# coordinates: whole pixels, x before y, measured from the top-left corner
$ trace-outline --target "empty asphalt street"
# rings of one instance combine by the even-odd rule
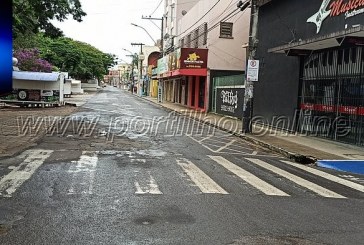
[[[225,132],[193,120],[183,113],[174,113],[130,93],[114,87],[105,87],[69,116],[55,117],[40,116],[39,120],[24,120],[19,129],[23,134],[36,133],[39,128],[46,128],[46,133],[36,145],[13,156],[0,159],[0,244],[177,244],[216,245],[225,244],[364,244],[364,185],[363,176],[349,176],[336,171],[298,164],[269,151],[250,144]]]

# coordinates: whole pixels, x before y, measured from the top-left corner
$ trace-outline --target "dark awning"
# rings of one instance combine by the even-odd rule
[[[307,55],[314,51],[324,49],[342,46],[342,45],[347,44],[360,45],[364,45],[364,25],[359,25],[342,31],[329,34],[296,42],[268,49],[268,53],[284,53],[289,56],[300,55]]]

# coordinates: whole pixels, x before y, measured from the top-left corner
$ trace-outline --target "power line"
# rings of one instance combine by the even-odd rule
[[[212,19],[209,24],[215,21],[216,20],[226,12],[229,10],[227,9],[230,9],[233,5],[230,4],[234,1],[232,0],[231,0],[227,7],[226,7],[224,11],[221,12],[221,14]]]
[[[247,9],[245,9],[242,11],[239,10],[241,9],[235,9],[224,17],[222,19],[212,26],[208,28],[206,32],[202,33],[190,41],[188,44],[192,43],[194,41],[204,35],[208,33],[216,28],[220,25],[220,22],[223,22],[232,18],[238,14],[241,13],[242,13]],[[175,48],[181,48],[181,46],[180,45]],[[211,43],[210,45],[214,44],[215,43]]]
[[[149,16],[152,16],[158,9],[163,1],[164,0],[161,0],[158,5],[155,9]]]
[[[185,33],[190,29],[193,27],[202,19],[211,11],[212,11],[212,9],[221,1],[219,0],[208,10],[208,11],[193,24],[183,32],[176,37],[180,36]]]

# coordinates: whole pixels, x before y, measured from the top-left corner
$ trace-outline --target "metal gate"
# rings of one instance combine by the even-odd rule
[[[242,114],[242,107],[244,98],[245,78],[244,74],[239,74],[241,75],[236,75],[216,77],[213,78],[212,91],[212,111],[218,114],[241,118]]]
[[[299,131],[306,134],[329,138],[335,140],[364,146],[364,54],[363,47],[354,46],[335,50],[331,50],[312,54],[304,59],[303,76],[301,102],[301,111],[299,123]]]

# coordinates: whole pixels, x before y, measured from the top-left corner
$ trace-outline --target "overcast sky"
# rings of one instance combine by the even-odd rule
[[[160,39],[161,33],[160,29],[161,25],[161,21],[157,20],[153,23],[149,20],[142,19],[142,16],[151,16],[157,18],[161,18],[163,13],[164,1],[160,0],[81,0],[82,8],[87,14],[80,23],[71,18],[64,22],[53,22],[55,26],[59,27],[64,32],[65,36],[88,43],[104,52],[113,54],[130,63],[131,58],[124,56],[130,53],[121,50],[124,48],[134,52],[139,52],[140,47],[132,47],[130,43],[143,43],[147,45],[153,45],[153,41],[143,29],[131,25],[132,22],[145,28],[155,40]]]

